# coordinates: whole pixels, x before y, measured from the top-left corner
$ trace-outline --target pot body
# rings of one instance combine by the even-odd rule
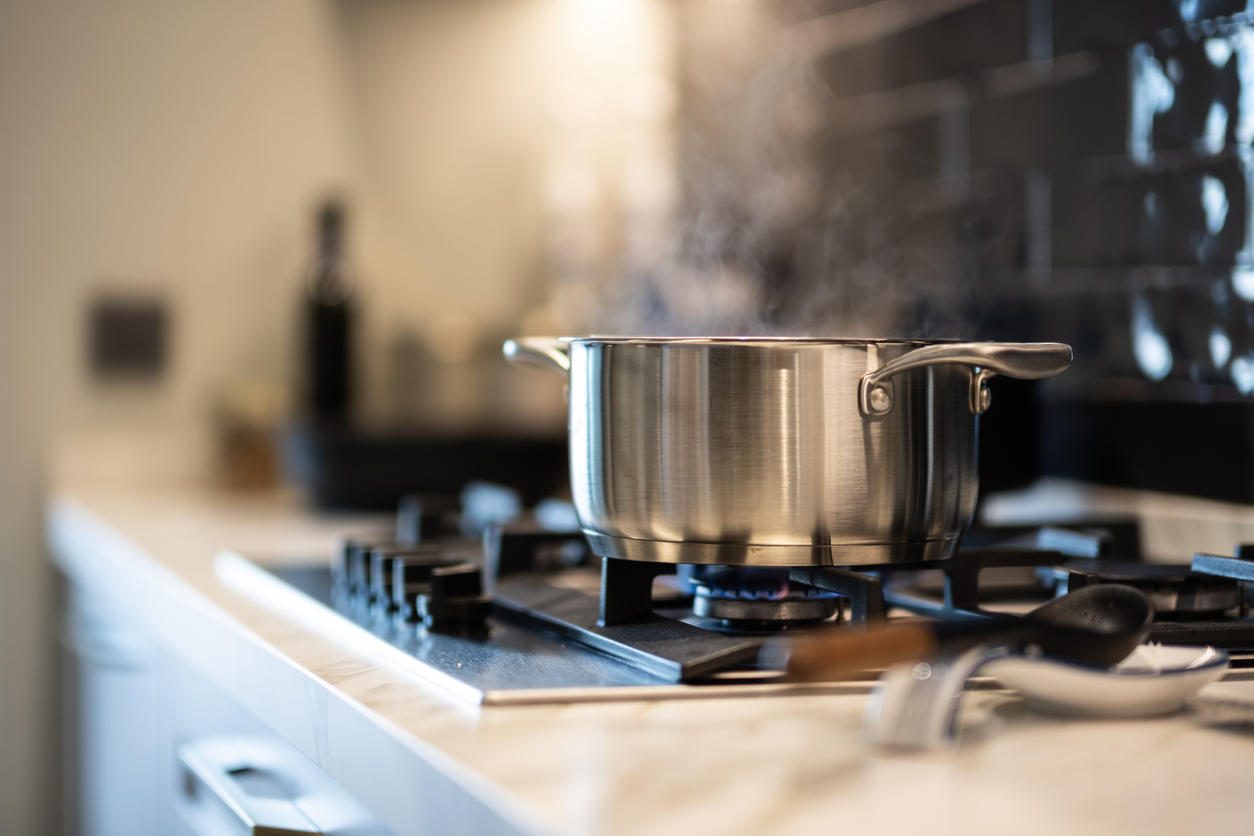
[[[920,341],[844,341],[781,339],[592,339],[563,341],[569,369],[569,441],[573,502],[593,550],[601,556],[673,563],[792,566],[873,564],[938,559],[950,556],[971,521],[976,505],[978,412],[988,405],[980,370],[952,362],[901,369],[875,387],[887,402],[858,398],[869,374],[936,344]]]

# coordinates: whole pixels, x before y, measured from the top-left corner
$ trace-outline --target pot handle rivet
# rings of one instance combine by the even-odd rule
[[[877,413],[885,413],[891,410],[892,406],[892,398],[891,394],[885,386],[879,385],[871,389],[868,397],[868,401],[872,409]]]
[[[980,415],[987,411],[991,404],[992,394],[987,381],[997,373],[986,369],[972,368],[970,399],[970,408],[973,414]]]

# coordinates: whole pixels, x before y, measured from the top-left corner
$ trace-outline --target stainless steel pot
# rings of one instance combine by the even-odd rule
[[[949,557],[972,520],[977,496],[977,421],[991,402],[986,380],[997,374],[1032,380],[1058,374],[1071,364],[1071,347],[1059,344],[739,338],[624,339],[620,338],[528,339],[506,342],[505,355],[513,361],[534,363],[568,374],[570,466],[574,505],[593,550],[601,556],[673,563],[794,566],[875,564]]]

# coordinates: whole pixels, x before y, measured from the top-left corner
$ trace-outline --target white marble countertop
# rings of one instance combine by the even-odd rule
[[[371,524],[367,519],[314,516],[288,496],[228,496],[189,488],[149,489],[93,483],[63,489],[48,510],[50,538],[56,561],[73,579],[123,603],[175,652],[319,764],[401,833],[719,834],[723,836],[827,833],[1125,833],[1250,832],[1254,816],[1245,806],[1254,782],[1254,682],[1222,682],[1207,687],[1187,711],[1169,718],[1121,722],[1064,720],[1037,716],[1009,692],[981,691],[966,695],[963,743],[952,753],[896,757],[870,751],[862,742],[863,695],[471,708],[410,673],[321,636],[222,586],[212,571],[213,556],[224,549],[274,560],[327,559],[341,533]]]

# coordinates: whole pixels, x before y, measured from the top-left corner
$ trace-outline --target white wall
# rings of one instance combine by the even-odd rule
[[[65,427],[180,423],[202,415],[214,381],[251,369],[274,376],[286,372],[295,281],[308,254],[312,202],[351,179],[333,9],[316,0],[190,0],[174,3],[146,0],[7,2],[0,6],[0,812],[0,833],[47,833],[50,800],[49,750],[50,572],[41,552],[40,521],[44,460],[50,435]],[[86,377],[83,304],[99,286],[161,290],[172,302],[175,321],[172,368],[159,387],[100,388]]]
[[[294,378],[295,316],[311,248],[316,203],[332,191],[348,197],[351,252],[361,279],[370,365],[379,371],[393,341],[409,332],[429,342],[468,328],[485,345],[522,324],[551,328],[618,254],[653,240],[668,211],[671,146],[669,19],[662,0],[263,0],[0,0],[0,834],[46,833],[51,825],[51,574],[42,555],[40,518],[50,440],[63,433],[125,427],[169,439],[168,429],[202,424],[220,384],[246,377],[290,381]],[[95,292],[109,289],[158,292],[170,300],[174,324],[170,369],[157,385],[100,385],[86,373],[85,306]],[[377,371],[371,381],[376,393],[388,385]]]
[[[361,166],[354,202],[361,216],[355,250],[367,307],[369,369],[385,375],[390,344],[408,334],[440,351],[440,341],[453,337],[498,354],[501,337],[514,335],[530,313],[532,329],[582,329],[590,326],[553,310],[567,284],[605,278],[641,227],[666,216],[673,155],[670,12],[660,0],[345,0],[340,7],[351,100],[351,121]],[[389,383],[375,379],[366,394],[376,397]],[[555,396],[561,384],[543,390]]]

